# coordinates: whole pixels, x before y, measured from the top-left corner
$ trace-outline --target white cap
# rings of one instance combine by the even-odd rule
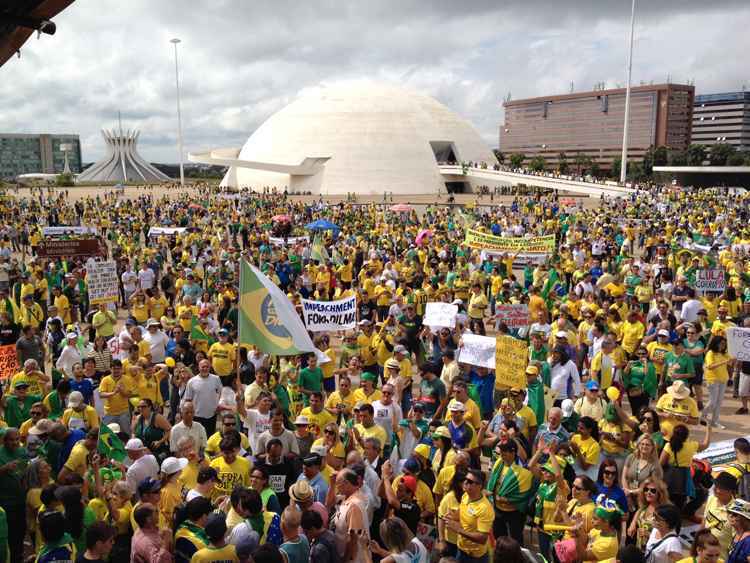
[[[298,415],[294,421],[295,426],[296,425],[310,425],[309,420],[307,417],[303,415]]]
[[[107,426],[113,433],[118,434],[121,432],[121,428],[119,424],[117,423],[109,423],[111,424],[107,424]]]
[[[70,332],[66,334],[66,338],[69,339],[77,339],[78,337],[78,335],[77,334],[73,332]]]
[[[167,457],[162,463],[161,467],[161,471],[167,475],[171,475],[180,471],[186,467],[189,461],[185,458]]]
[[[574,402],[570,399],[565,399],[561,405],[561,409],[565,418],[569,417],[572,415],[574,408]]]
[[[313,445],[310,449],[310,453],[312,453],[320,455],[321,457],[325,457],[328,452],[328,448],[324,445],[320,444],[318,445]]]
[[[454,299],[452,303],[450,304],[457,305],[462,305],[463,303],[464,302],[460,299]]]
[[[404,354],[408,353],[408,351],[406,347],[400,344],[399,344],[393,347],[394,354],[395,353],[400,353]]]
[[[670,334],[668,330],[664,329],[660,329],[657,333],[658,336],[667,336],[667,338]]]
[[[465,406],[462,402],[454,400],[449,404],[449,411],[453,412],[462,411],[460,412],[465,412],[466,410]]]
[[[80,407],[84,401],[84,397],[80,391],[72,391],[68,397],[68,406],[73,408]]]
[[[132,438],[128,440],[125,446],[125,449],[131,451],[138,451],[146,449],[141,439],[137,438]]]
[[[558,338],[567,338],[568,335],[567,332],[563,331],[558,331],[555,333],[555,337]]]

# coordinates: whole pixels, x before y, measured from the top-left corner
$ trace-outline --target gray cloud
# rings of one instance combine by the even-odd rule
[[[174,68],[171,37],[180,36],[181,85],[185,149],[240,145],[259,124],[309,86],[365,77],[395,82],[432,95],[471,121],[491,146],[496,146],[503,99],[509,92],[514,98],[567,92],[572,81],[576,90],[588,89],[601,80],[612,86],[624,83],[630,3],[626,0],[472,0],[462,3],[445,0],[412,0],[345,3],[333,0],[303,3],[286,0],[192,0],[188,3],[174,0],[78,1],[56,19],[58,34],[27,42],[20,60],[13,59],[0,69],[0,130],[70,132],[81,134],[84,160],[95,160],[105,151],[98,130],[116,125],[118,109],[122,111],[124,127],[141,129],[142,152],[150,161],[177,161]],[[694,80],[699,93],[738,89],[749,77],[742,52],[747,50],[746,30],[750,21],[750,7],[746,0],[639,0],[634,81]]]

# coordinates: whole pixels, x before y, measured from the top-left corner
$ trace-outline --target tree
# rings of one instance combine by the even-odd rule
[[[56,176],[56,185],[59,187],[70,187],[74,186],[74,178],[72,174],[68,173],[61,173]]]
[[[746,164],[748,157],[746,153],[735,151],[727,160],[727,166],[742,166]]]
[[[526,158],[525,153],[515,153],[510,156],[510,163],[513,168],[520,168],[523,164]]]
[[[537,155],[531,159],[529,165],[529,169],[536,172],[540,172],[544,170],[546,165],[546,161],[542,155]]]
[[[580,175],[586,171],[590,166],[592,161],[590,157],[580,152],[575,155],[574,162],[577,172]]]
[[[591,175],[595,177],[599,177],[601,174],[601,168],[598,162],[592,160],[589,171]]]
[[[653,167],[654,146],[652,144],[644,154],[642,161],[642,168],[646,176],[651,176]]]
[[[505,154],[498,149],[494,149],[496,150],[493,150],[495,156],[499,163],[502,164],[505,162]]]
[[[706,160],[706,147],[702,145],[692,144],[687,148],[687,165],[692,166],[702,166],[704,161]]]
[[[669,151],[668,159],[669,165],[674,166],[683,166],[687,165],[688,160],[688,156],[686,151],[678,150]]]
[[[621,157],[616,157],[613,161],[611,169],[611,176],[619,181],[620,176],[622,167],[622,162]]]
[[[730,156],[731,156],[736,152],[733,146],[726,143],[719,143],[712,145],[710,151],[709,158],[711,166],[725,166]]]
[[[558,170],[560,174],[567,174],[569,166],[567,160],[567,156],[565,152],[560,152],[558,156]]]

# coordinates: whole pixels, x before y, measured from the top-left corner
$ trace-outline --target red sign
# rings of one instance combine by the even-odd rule
[[[17,373],[19,369],[16,352],[16,348],[14,344],[0,346],[0,380],[7,380]]]

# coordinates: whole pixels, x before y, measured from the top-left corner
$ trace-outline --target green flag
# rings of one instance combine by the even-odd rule
[[[322,238],[319,234],[314,237],[313,243],[311,247],[311,259],[315,260],[323,264],[327,263],[330,259],[327,251],[323,243]]]
[[[191,322],[190,341],[207,341],[210,345],[217,341],[205,332],[204,332],[195,316],[194,315]]]
[[[102,425],[99,430],[99,434],[97,448],[98,452],[104,457],[108,459],[113,459],[116,461],[121,462],[125,459],[126,455],[124,444],[116,434],[106,425]]]

